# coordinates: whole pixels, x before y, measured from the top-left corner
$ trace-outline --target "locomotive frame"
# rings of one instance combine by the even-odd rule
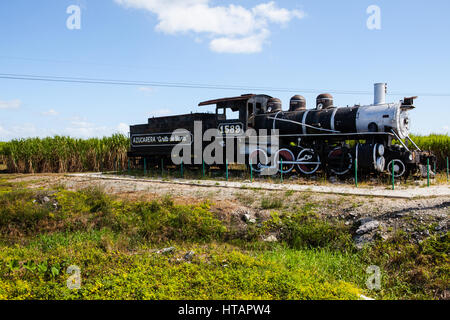
[[[172,148],[179,143],[191,144],[193,138],[174,134],[176,129],[184,129],[192,135],[194,131],[194,122],[202,121],[202,132],[212,128],[217,128],[224,139],[245,139],[245,148],[236,148],[237,157],[229,159],[224,151],[223,163],[233,163],[239,157],[257,173],[261,173],[267,166],[268,158],[274,157],[278,172],[289,173],[296,171],[300,175],[312,175],[321,168],[329,174],[343,176],[350,172],[356,158],[360,171],[392,174],[392,165],[396,177],[406,177],[418,171],[425,172],[424,165],[436,159],[431,153],[420,150],[409,136],[409,122],[408,111],[413,110],[415,97],[405,98],[398,103],[385,103],[387,88],[386,83],[379,83],[375,86],[374,103],[366,106],[336,107],[330,94],[322,94],[317,97],[315,109],[306,109],[306,99],[298,94],[290,99],[289,110],[283,111],[280,100],[264,94],[245,94],[240,96],[204,101],[199,106],[216,105],[215,113],[196,113],[148,119],[148,123],[130,126],[130,148],[127,155],[131,158],[145,158],[147,164],[156,165],[163,159],[170,161]],[[278,130],[279,146],[274,155],[269,148],[249,148],[248,138],[239,134],[251,128],[257,130]],[[227,120],[226,109],[240,113],[237,118]],[[203,163],[198,158],[193,163]],[[205,149],[206,145],[203,141],[201,148]]]

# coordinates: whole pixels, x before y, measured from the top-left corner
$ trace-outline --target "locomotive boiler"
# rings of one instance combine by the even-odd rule
[[[130,126],[131,143],[129,156],[145,158],[148,163],[156,163],[162,158],[169,160],[171,150],[176,143],[181,143],[171,134],[176,130],[182,128],[190,133],[194,133],[193,125],[195,121],[201,121],[203,130],[216,127],[225,138],[247,139],[241,135],[248,129],[254,129],[258,134],[262,130],[269,132],[276,132],[279,143],[277,148],[265,147],[249,147],[249,141],[245,142],[245,147],[236,149],[238,156],[232,159],[225,159],[229,163],[236,162],[236,158],[245,159],[246,164],[251,166],[255,172],[262,172],[268,165],[275,165],[278,171],[285,173],[294,172],[305,175],[312,175],[321,169],[331,174],[342,176],[349,173],[357,160],[359,170],[370,172],[386,172],[397,177],[406,176],[423,168],[427,161],[435,161],[433,155],[420,149],[409,136],[410,122],[408,113],[415,108],[414,101],[417,97],[408,97],[396,103],[386,103],[387,84],[377,82],[374,89],[374,103],[370,105],[357,105],[350,107],[335,107],[332,94],[320,94],[317,98],[314,108],[307,108],[306,98],[298,94],[291,98],[288,110],[283,110],[281,100],[267,95],[246,94],[236,97],[218,99],[201,102],[198,106],[216,105],[216,113],[196,113],[184,115],[149,119],[147,124]],[[236,116],[227,119],[227,110],[235,111]],[[275,164],[268,164],[270,156],[275,160]]]

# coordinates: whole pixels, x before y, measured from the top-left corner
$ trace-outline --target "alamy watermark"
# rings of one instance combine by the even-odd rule
[[[81,270],[78,266],[74,265],[68,266],[67,273],[71,275],[67,278],[66,284],[68,289],[72,290],[81,288]]]
[[[227,128],[211,128],[203,132],[203,128],[202,121],[195,121],[194,124],[193,136],[187,129],[177,129],[171,134],[170,141],[179,142],[172,148],[171,159],[175,165],[186,164],[191,164],[224,165],[224,159],[231,159],[231,162],[239,164],[246,164],[246,155],[250,163],[256,167],[258,172],[262,175],[273,175],[278,172],[279,154],[279,130],[272,130],[262,129],[258,132],[251,128],[245,131],[242,128],[235,125],[225,126]]]
[[[81,7],[78,5],[71,5],[67,7],[66,12],[69,16],[66,21],[66,25],[67,29],[72,30],[80,30],[81,28]]]
[[[381,9],[379,6],[375,5],[371,5],[367,8],[366,13],[371,16],[369,16],[366,23],[368,29],[371,30],[381,30]]]
[[[131,138],[131,143],[133,147],[163,147],[172,146],[171,153],[171,159],[173,164],[177,165],[184,164],[189,165],[191,164],[222,165],[226,163],[250,164],[255,171],[262,175],[276,175],[281,168],[280,164],[283,160],[279,146],[279,129],[270,130],[264,129],[257,130],[250,128],[244,132],[243,128],[243,124],[230,124],[224,123],[219,125],[219,128],[210,128],[203,132],[203,125],[202,121],[194,121],[194,129],[192,132],[186,129],[178,129],[170,133],[142,134],[133,135]],[[289,159],[283,159],[291,162],[295,161],[293,156]]]
[[[377,291],[381,289],[381,272],[380,267],[375,265],[367,266],[366,273],[370,275],[366,281],[366,285],[369,290],[377,290]]]

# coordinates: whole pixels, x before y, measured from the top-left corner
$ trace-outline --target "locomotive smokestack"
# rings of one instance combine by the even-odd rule
[[[374,86],[374,105],[384,104],[386,103],[387,85],[386,83],[376,83]]]

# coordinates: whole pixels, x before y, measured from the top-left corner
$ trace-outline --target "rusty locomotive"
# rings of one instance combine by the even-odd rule
[[[274,155],[270,147],[249,148],[248,146],[243,148],[235,147],[237,156],[230,159],[225,152],[223,163],[234,163],[239,156],[258,173],[268,166],[268,159],[273,156],[278,171],[308,175],[314,174],[319,170],[323,170],[332,175],[343,176],[352,171],[357,159],[358,169],[369,172],[393,174],[397,177],[405,177],[416,172],[424,172],[427,161],[432,163],[436,159],[431,153],[421,150],[409,136],[410,123],[408,112],[414,109],[414,101],[417,97],[405,98],[397,103],[386,103],[387,84],[383,83],[375,83],[374,103],[370,105],[357,105],[350,107],[336,107],[331,94],[321,94],[317,97],[315,108],[307,109],[305,97],[297,94],[291,98],[288,110],[283,110],[281,101],[268,95],[250,94],[201,102],[198,106],[216,105],[216,113],[197,113],[148,119],[148,123],[130,126],[130,148],[128,154],[130,158],[145,159],[148,165],[159,165],[162,159],[170,162],[172,148],[184,140],[173,133],[180,128],[194,134],[194,122],[201,122],[203,132],[214,127],[224,136],[224,140],[237,138],[242,139],[242,134],[249,129],[255,129],[257,133],[262,129],[272,132],[278,130],[279,143]],[[193,163],[199,164],[203,161],[193,152]],[[227,109],[239,115],[227,118]],[[201,149],[205,148],[206,143],[202,142]],[[193,139],[188,139],[191,145]]]

